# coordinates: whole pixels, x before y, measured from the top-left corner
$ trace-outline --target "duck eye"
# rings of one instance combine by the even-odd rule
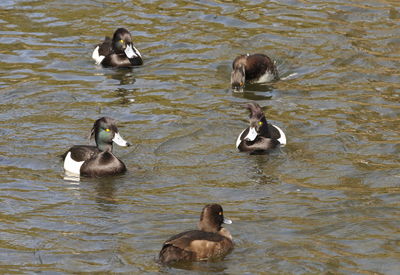
[[[124,44],[124,41],[121,39],[119,42],[123,44]]]
[[[240,82],[240,86],[243,86],[243,82]]]
[[[262,126],[263,124],[262,120],[261,122],[260,120],[258,123],[259,126]]]
[[[108,128],[105,129],[106,132],[110,132],[110,129]]]
[[[221,216],[222,214],[222,212],[217,213]]]

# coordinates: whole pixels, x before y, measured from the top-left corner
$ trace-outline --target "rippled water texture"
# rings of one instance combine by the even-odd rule
[[[75,1],[44,1],[2,0],[0,4],[0,100],[1,132],[0,151],[0,273],[44,272],[48,273],[111,272],[188,274],[186,269],[160,267],[155,261],[163,241],[173,234],[195,227],[202,207],[209,202],[219,202],[233,223],[227,226],[235,239],[236,249],[221,262],[199,263],[183,267],[196,273],[243,274],[398,274],[400,269],[400,133],[400,2],[396,0],[338,1]],[[89,144],[87,138],[94,120],[105,115],[118,119],[121,135],[135,146],[127,148],[115,148],[115,152],[127,165],[129,172],[121,176],[102,179],[81,179],[80,183],[65,179],[59,156],[72,144]],[[248,114],[242,104],[253,100],[265,107],[267,118],[286,132],[288,146],[269,155],[251,156],[237,152],[234,145],[237,136],[247,124]],[[133,33],[136,47],[143,53],[145,65],[131,70],[104,69],[95,65],[90,56],[95,44],[118,27],[126,27]],[[232,93],[229,88],[230,66],[235,55],[248,52],[269,54],[277,63],[281,76],[288,78],[269,85],[248,86],[244,94]]]

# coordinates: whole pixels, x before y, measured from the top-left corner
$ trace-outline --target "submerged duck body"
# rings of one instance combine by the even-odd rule
[[[266,55],[262,54],[244,54],[246,55],[241,55],[235,58],[232,64],[231,83],[232,89],[237,90],[243,90],[245,83],[263,83],[268,82],[279,79],[278,72],[274,62]]]
[[[231,224],[231,220],[224,218],[222,207],[218,204],[209,204],[203,208],[198,225],[199,230],[192,230],[183,232],[172,237],[165,241],[159,255],[160,262],[166,264],[171,264],[179,262],[204,261],[223,258],[225,256],[232,250],[234,246],[231,235],[228,230],[222,227],[222,223]]]
[[[119,28],[113,33],[113,38],[105,37],[105,41],[98,45],[97,45],[92,54],[92,58],[96,61],[96,64],[100,64],[106,67],[131,67],[137,65],[142,65],[143,63],[142,57],[139,51],[135,47],[132,42],[132,38],[130,33],[127,29],[123,28]]]
[[[250,112],[249,120],[250,126],[242,131],[239,135],[236,142],[236,146],[239,150],[243,152],[258,153],[262,153],[266,152],[271,149],[275,148],[279,145],[284,147],[286,144],[286,137],[283,131],[277,126],[271,124],[266,121],[265,115],[263,111],[260,106],[256,103],[249,103],[245,106]]]
[[[95,121],[95,122],[91,132],[91,137],[94,137],[96,142],[96,146],[84,145],[76,145],[72,147],[66,152],[62,156],[64,160],[64,170],[71,173],[84,176],[97,177],[120,174],[126,171],[126,167],[124,163],[115,156],[112,152],[113,142],[120,146],[130,146],[130,144],[123,139],[119,133],[114,120],[108,117],[103,117]]]

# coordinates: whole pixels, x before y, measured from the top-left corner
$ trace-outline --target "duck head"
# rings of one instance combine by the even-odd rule
[[[231,224],[232,222],[230,219],[224,218],[222,206],[218,204],[208,204],[203,208],[198,225],[198,228],[203,231],[216,233],[222,229],[222,224]]]
[[[249,120],[250,124],[249,127],[249,131],[245,138],[243,138],[247,141],[254,141],[259,135],[264,136],[266,136],[268,132],[268,126],[266,118],[264,113],[260,106],[256,103],[249,103],[244,106],[250,111]]]
[[[97,120],[96,120],[91,131],[91,135],[90,137],[95,139],[97,147],[102,151],[112,151],[113,142],[120,146],[130,146],[130,143],[124,140],[120,134],[116,125],[116,121],[114,119],[107,117],[103,117]]]
[[[245,65],[243,64],[241,64],[233,68],[231,75],[231,86],[233,90],[239,92],[243,92],[243,90],[245,82]]]
[[[123,28],[118,28],[114,33],[112,41],[112,45],[113,49],[116,54],[125,54],[129,59],[137,57],[141,57],[141,56],[138,50],[133,46],[131,34],[130,33],[127,29]]]
[[[231,86],[233,90],[239,92],[243,92],[243,89],[245,85],[246,77],[246,70],[247,60],[248,54],[246,55],[240,55],[235,58],[232,64],[231,82]]]

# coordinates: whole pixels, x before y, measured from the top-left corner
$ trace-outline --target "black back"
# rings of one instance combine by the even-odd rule
[[[61,156],[64,161],[66,156],[70,151],[71,153],[71,158],[75,161],[79,162],[88,160],[94,157],[99,153],[101,152],[96,146],[82,145],[76,145],[72,147]]]

